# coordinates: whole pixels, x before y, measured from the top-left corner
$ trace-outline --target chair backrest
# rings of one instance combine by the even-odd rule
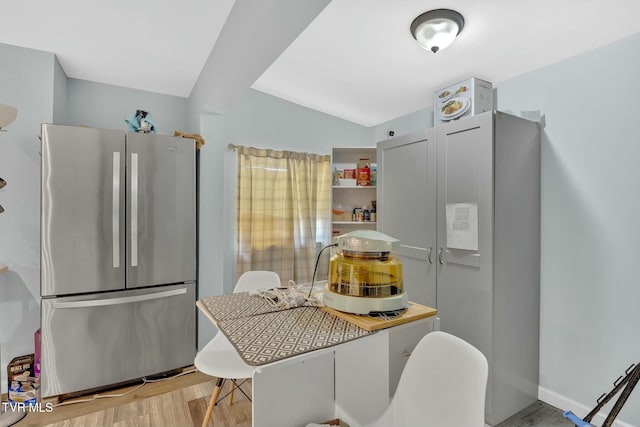
[[[387,409],[380,418],[367,426],[422,427],[484,427],[486,385],[488,374],[488,364],[485,356],[472,345],[461,339],[445,332],[437,331],[428,334],[418,343],[408,360],[400,379],[396,393]]]
[[[281,286],[280,278],[278,274],[272,271],[247,271],[241,275],[236,284],[234,289],[234,293],[245,292],[256,290],[270,289]]]

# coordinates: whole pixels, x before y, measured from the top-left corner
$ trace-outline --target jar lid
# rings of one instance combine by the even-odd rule
[[[376,253],[391,252],[394,244],[398,242],[399,240],[377,231],[373,230],[358,230],[335,237],[336,238],[339,250],[344,250],[352,252],[374,252]]]

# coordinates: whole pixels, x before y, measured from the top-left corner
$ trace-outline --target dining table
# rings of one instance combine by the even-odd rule
[[[298,427],[331,419],[340,419],[348,423],[362,424],[376,419],[388,404],[412,349],[423,336],[432,331],[437,312],[433,308],[410,302],[405,312],[395,316],[375,317],[342,312],[316,304],[285,308],[262,295],[251,292],[202,297],[195,303],[198,308],[231,343],[245,363],[255,367],[252,379],[252,426],[257,427]]]

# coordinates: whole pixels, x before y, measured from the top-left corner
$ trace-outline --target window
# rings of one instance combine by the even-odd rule
[[[236,277],[249,270],[268,270],[277,272],[283,281],[293,280],[297,283],[310,282],[315,263],[317,242],[328,244],[330,240],[330,209],[331,173],[330,156],[237,146],[238,160],[237,244]]]

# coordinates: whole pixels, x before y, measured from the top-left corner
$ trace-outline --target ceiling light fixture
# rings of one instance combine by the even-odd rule
[[[424,13],[415,18],[410,27],[411,33],[420,46],[435,53],[449,46],[464,27],[464,19],[462,15],[455,11],[447,9],[436,9]]]

